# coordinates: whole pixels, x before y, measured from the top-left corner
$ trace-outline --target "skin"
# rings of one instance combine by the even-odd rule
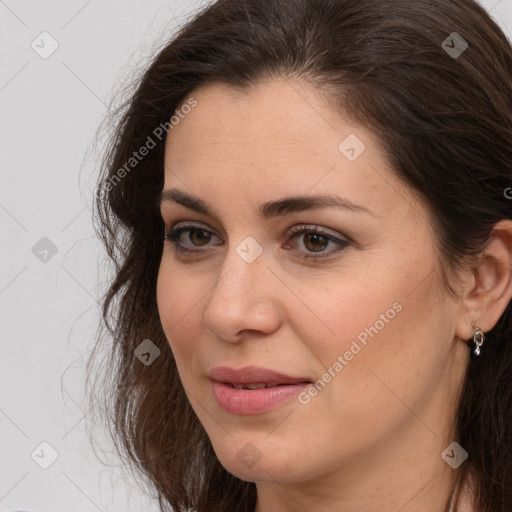
[[[511,222],[502,222],[479,266],[461,274],[456,286],[461,296],[455,300],[442,288],[432,221],[426,205],[393,172],[375,134],[335,112],[312,87],[275,78],[242,91],[218,83],[193,91],[198,105],[167,135],[164,190],[175,188],[203,199],[217,212],[212,217],[167,200],[160,206],[167,230],[194,222],[212,233],[205,239],[190,231],[181,235],[181,243],[200,255],[179,255],[168,240],[164,246],[157,286],[159,313],[187,395],[223,466],[239,478],[256,482],[258,494],[257,512],[323,511],[428,512],[445,510],[457,473],[440,456],[454,439],[454,414],[469,358],[467,342],[473,335],[472,321],[487,331],[496,324],[512,295],[510,273]],[[272,411],[254,416],[238,416],[224,412],[215,401],[207,372],[214,367],[256,365],[315,381],[343,355],[362,331],[373,325],[397,302],[403,307],[306,405],[293,398]],[[309,195],[332,192],[372,210],[373,214],[331,207],[300,212],[264,221],[258,214],[260,204],[293,195]],[[303,225],[324,227],[332,235],[353,241],[341,251],[326,238],[311,241],[305,233],[289,238],[290,228]],[[352,133],[367,147],[355,161],[349,161],[337,148]],[[250,235],[264,251],[253,263],[247,263],[235,250]],[[262,457],[250,468],[236,456],[250,441]],[[331,256],[316,261],[300,258],[319,249]]]

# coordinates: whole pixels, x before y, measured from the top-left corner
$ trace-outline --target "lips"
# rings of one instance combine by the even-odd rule
[[[207,375],[213,380],[233,385],[236,388],[259,389],[272,387],[282,385],[290,385],[304,383],[312,383],[307,377],[294,377],[268,369],[251,366],[238,369],[227,367],[216,367]]]
[[[219,406],[227,413],[238,415],[254,415],[269,411],[295,396],[312,383],[305,377],[295,377],[283,374],[269,369],[254,367],[248,367],[237,369],[226,367],[216,367],[207,375],[212,381],[213,394]]]

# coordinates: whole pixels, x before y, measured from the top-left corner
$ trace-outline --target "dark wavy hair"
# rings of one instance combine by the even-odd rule
[[[463,263],[481,253],[497,222],[512,218],[511,203],[504,192],[512,183],[512,49],[507,37],[481,6],[472,0],[217,0],[190,19],[158,54],[138,81],[136,89],[115,114],[115,128],[105,153],[95,203],[95,227],[114,265],[114,275],[103,298],[103,324],[88,367],[103,364],[106,370],[88,395],[94,403],[99,399],[117,449],[148,483],[163,510],[210,512],[253,512],[256,501],[256,484],[237,479],[219,463],[207,434],[190,406],[159,318],[156,297],[156,283],[163,246],[164,225],[156,202],[164,183],[164,137],[155,137],[155,128],[162,127],[198,87],[219,82],[242,89],[265,79],[276,77],[298,81],[322,91],[332,107],[376,134],[398,177],[425,199],[433,214],[444,285],[453,294],[449,279]],[[469,362],[456,417],[457,440],[470,455],[461,468],[463,480],[474,473],[479,512],[512,512],[512,316],[510,304],[491,332],[480,357]],[[143,365],[133,352],[144,339],[150,339],[162,352],[150,366]],[[150,136],[155,144],[145,157],[130,167],[126,165]],[[469,45],[461,55],[448,51],[460,49],[461,36]],[[107,348],[108,356],[97,362],[99,347]]]

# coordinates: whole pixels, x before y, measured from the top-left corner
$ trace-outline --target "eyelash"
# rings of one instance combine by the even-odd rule
[[[333,242],[339,247],[329,252],[315,253],[299,256],[299,258],[310,260],[317,260],[330,257],[345,250],[351,243],[347,240],[341,239],[329,234],[319,226],[313,226],[301,225],[293,228],[288,236],[287,243],[294,238],[302,234],[307,234],[320,235],[324,237],[329,241]],[[200,249],[196,250],[192,250],[184,247],[179,240],[181,234],[185,232],[191,232],[195,231],[208,233],[210,235],[216,235],[208,229],[198,225],[187,225],[172,230],[168,232],[165,232],[164,239],[172,244],[175,252],[182,255],[203,253],[206,251]]]

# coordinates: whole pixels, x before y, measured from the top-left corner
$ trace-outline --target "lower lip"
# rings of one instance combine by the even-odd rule
[[[235,389],[231,385],[216,381],[212,381],[214,395],[219,405],[225,412],[238,415],[250,415],[259,414],[274,409],[281,403],[295,396],[310,385],[309,383],[291,384],[253,390],[247,390]]]

